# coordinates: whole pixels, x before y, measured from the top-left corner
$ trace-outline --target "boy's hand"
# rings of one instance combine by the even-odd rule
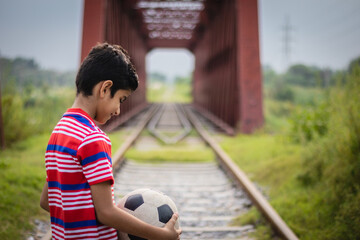
[[[175,224],[178,218],[178,214],[176,212],[172,217],[166,224],[163,228],[165,232],[164,237],[164,238],[160,239],[169,240],[178,240],[180,239],[181,229],[175,229]]]

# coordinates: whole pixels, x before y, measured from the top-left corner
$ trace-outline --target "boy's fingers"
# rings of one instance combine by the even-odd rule
[[[178,213],[174,213],[171,219],[169,220],[171,221],[174,226],[176,222],[179,216],[178,217]],[[182,230],[180,229],[175,229],[178,235],[180,236],[182,234]]]
[[[178,213],[175,213],[173,214],[171,219],[175,221],[176,222],[178,218]]]
[[[178,213],[174,213],[171,218],[168,222],[167,225],[168,225],[172,228],[174,228],[177,220],[179,216],[178,217]],[[179,232],[179,234],[181,233],[181,229],[180,232],[179,229],[175,231]]]
[[[169,220],[167,224],[168,224],[172,227],[174,227],[175,224],[178,218],[178,215],[174,214],[173,214],[170,220]]]

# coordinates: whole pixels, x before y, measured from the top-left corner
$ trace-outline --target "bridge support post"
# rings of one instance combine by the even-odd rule
[[[81,61],[86,57],[93,46],[100,42],[107,42],[111,44],[118,44],[125,48],[128,52],[131,58],[132,63],[135,65],[139,79],[139,85],[136,91],[126,102],[121,105],[121,115],[108,121],[107,125],[101,127],[105,130],[110,131],[118,126],[126,120],[130,118],[147,106],[146,95],[146,82],[145,57],[148,49],[145,42],[140,35],[133,22],[128,11],[130,9],[128,5],[136,3],[135,1],[103,0],[84,0],[83,28],[81,56]]]
[[[105,20],[106,8],[107,0],[84,0],[83,24],[82,39],[81,58],[80,63],[87,56],[92,47],[96,45],[99,42],[104,42],[105,38]]]
[[[262,83],[259,47],[258,12],[258,7],[257,0],[235,0],[235,11],[236,20],[235,24],[236,63],[236,74],[238,103],[237,130],[244,133],[251,133],[257,128],[263,125],[264,119],[262,101]]]

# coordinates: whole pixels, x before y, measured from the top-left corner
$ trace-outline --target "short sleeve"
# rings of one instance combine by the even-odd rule
[[[90,185],[93,185],[102,182],[110,180],[112,185],[114,181],[112,170],[111,149],[111,144],[110,140],[104,133],[98,132],[93,132],[85,137],[83,141],[79,146],[77,153],[78,160],[82,166],[85,177]]]

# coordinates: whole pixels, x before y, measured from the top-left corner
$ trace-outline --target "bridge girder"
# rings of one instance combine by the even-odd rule
[[[146,83],[145,60],[146,53],[156,47],[179,48],[187,48],[195,54],[195,69],[193,77],[193,105],[203,109],[226,126],[245,133],[250,133],[263,124],[261,72],[259,50],[258,17],[257,0],[140,0],[85,0],[84,11],[82,49],[82,59],[86,56],[91,47],[98,42],[107,42],[121,45],[128,50],[137,69],[140,80],[139,88],[129,102],[122,106],[122,114],[129,116],[133,109],[139,109],[146,104]],[[121,117],[111,123],[115,126],[127,117]]]

